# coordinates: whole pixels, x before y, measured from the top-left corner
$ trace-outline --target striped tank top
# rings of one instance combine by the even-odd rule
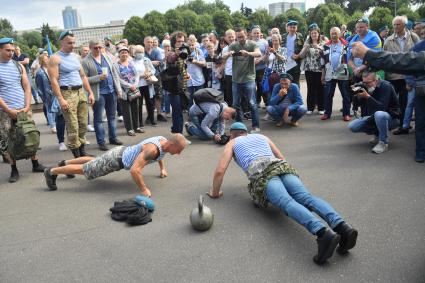
[[[122,160],[124,167],[124,169],[129,170],[140,153],[143,147],[143,145],[148,144],[152,144],[156,145],[160,153],[157,159],[150,161],[149,164],[155,162],[162,160],[165,154],[165,153],[162,148],[160,142],[162,140],[166,140],[166,138],[162,136],[155,136],[157,137],[152,137],[145,140],[144,140],[138,144],[131,146],[127,147],[124,151],[122,155]]]
[[[82,86],[82,81],[80,75],[80,70],[81,66],[80,61],[76,54],[72,52],[70,53],[65,53],[61,51],[58,51],[57,54],[61,59],[59,66],[59,79],[58,81],[60,86]]]
[[[0,96],[10,109],[21,109],[25,107],[25,94],[21,82],[21,78],[22,76],[20,71],[13,61],[9,60],[8,62],[0,62]],[[4,111],[1,107],[0,111]]]
[[[237,163],[244,171],[246,173],[251,162],[256,159],[260,157],[274,157],[274,155],[265,136],[258,134],[249,134],[246,136],[242,136],[235,138],[233,149],[235,160]]]

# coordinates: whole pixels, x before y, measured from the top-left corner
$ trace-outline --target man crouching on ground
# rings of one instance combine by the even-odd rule
[[[167,139],[162,136],[151,137],[133,146],[119,146],[109,150],[103,154],[97,157],[86,156],[68,160],[63,160],[59,162],[58,167],[46,168],[44,173],[49,190],[57,190],[56,181],[57,175],[61,174],[65,175],[76,174],[83,175],[89,180],[97,178],[122,169],[130,170],[132,176],[134,181],[141,190],[141,194],[150,197],[151,193],[149,189],[144,182],[142,174],[144,166],[154,162],[158,162],[160,169],[160,177],[165,178],[167,175],[163,160],[165,153],[176,154],[180,154],[184,149],[187,142],[183,135],[179,134],[173,134]]]
[[[212,198],[220,198],[223,194],[220,189],[224,176],[232,157],[247,175],[250,181],[248,188],[250,194],[256,204],[261,207],[267,207],[268,201],[307,229],[311,233],[317,236],[318,248],[318,253],[313,259],[315,263],[322,264],[331,256],[339,243],[337,253],[344,254],[355,246],[358,232],[345,222],[339,214],[326,202],[310,194],[298,177],[296,170],[286,162],[284,157],[274,143],[266,136],[259,134],[247,134],[247,127],[242,123],[238,122],[231,125],[230,131],[231,139],[226,145],[214,174],[213,187],[207,194]],[[315,213],[325,220],[332,229],[327,228],[311,211]]]

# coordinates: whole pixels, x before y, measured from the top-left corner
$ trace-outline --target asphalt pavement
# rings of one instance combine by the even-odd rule
[[[30,161],[17,161],[21,177],[18,183],[8,184],[10,166],[0,163],[0,282],[252,282],[425,282],[425,166],[414,162],[414,134],[403,136],[391,136],[389,152],[378,155],[372,153],[368,135],[350,133],[339,111],[341,100],[337,92],[334,104],[334,114],[331,120],[321,121],[318,114],[303,117],[298,128],[289,127],[277,128],[270,122],[260,121],[262,133],[268,136],[275,142],[289,162],[298,170],[302,180],[312,193],[328,201],[359,233],[357,246],[346,257],[335,254],[324,266],[318,266],[311,260],[317,249],[315,238],[305,229],[274,208],[259,209],[254,206],[246,189],[247,178],[232,160],[222,186],[224,196],[218,200],[204,199],[216,217],[213,226],[208,232],[195,232],[189,224],[190,211],[196,206],[198,196],[210,189],[214,170],[223,148],[210,142],[194,141],[180,156],[167,155],[164,161],[169,175],[164,179],[159,178],[159,167],[155,164],[148,166],[144,172],[145,181],[151,189],[156,206],[152,222],[144,226],[130,227],[122,223],[111,220],[109,210],[114,201],[132,198],[139,192],[128,171],[123,170],[90,182],[80,175],[74,179],[58,178],[58,191],[47,192],[43,174],[31,173]],[[50,134],[42,113],[36,113],[35,119],[42,133],[40,159],[44,165],[53,165],[62,159],[71,158],[70,152],[59,152],[55,135]],[[171,121],[154,127],[146,126],[147,133],[131,137],[125,135],[123,123],[118,123],[119,138],[129,145],[151,136],[169,134]],[[89,153],[100,154],[96,146],[94,133],[88,133],[91,145],[86,148]]]

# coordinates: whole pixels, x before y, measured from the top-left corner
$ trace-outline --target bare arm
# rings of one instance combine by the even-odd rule
[[[160,169],[160,177],[163,178],[167,177],[167,172],[165,168],[165,165],[163,160],[162,160],[158,161],[158,162]]]
[[[21,82],[25,95],[25,106],[23,110],[21,111],[28,112],[30,109],[31,97],[32,95],[31,90],[31,86],[27,76],[26,71],[24,67],[22,67],[22,75]]]
[[[149,162],[156,159],[159,154],[159,150],[155,145],[151,144],[143,145],[143,149],[138,156],[134,163],[130,169],[130,173],[134,181],[140,189],[142,194],[146,196],[151,196],[151,193],[149,189],[145,184],[144,179],[142,175],[143,169]]]
[[[61,60],[59,56],[55,55],[54,55],[50,58],[48,68],[48,73],[50,80],[52,88],[54,94],[57,98],[62,110],[67,110],[69,106],[68,103],[63,97],[61,93],[59,84],[58,80],[59,76],[59,65]]]
[[[234,140],[232,140],[228,143],[227,143],[216,168],[214,174],[213,184],[213,188],[207,193],[211,198],[217,198],[222,197],[223,193],[220,189],[222,184],[225,173],[232,158],[233,152],[233,150]]]
[[[271,148],[273,153],[274,154],[276,158],[278,158],[282,160],[285,160],[285,157],[283,155],[274,143],[267,137],[266,137]]]
[[[85,74],[83,67],[81,65],[79,73],[82,80],[84,89],[89,93],[88,99],[88,103],[92,106],[94,103],[95,102],[94,95],[92,91],[86,75]]]

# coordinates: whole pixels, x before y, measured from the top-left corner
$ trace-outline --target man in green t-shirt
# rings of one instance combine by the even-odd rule
[[[252,128],[251,133],[256,133],[260,132],[259,123],[259,116],[256,102],[255,67],[254,58],[261,57],[260,49],[256,43],[247,39],[247,31],[243,28],[236,29],[236,36],[237,40],[229,46],[229,52],[223,55],[224,60],[231,56],[233,57],[232,64],[232,82],[233,106],[237,111],[236,121],[242,122],[241,96],[243,95],[248,100],[251,108],[252,124]]]

